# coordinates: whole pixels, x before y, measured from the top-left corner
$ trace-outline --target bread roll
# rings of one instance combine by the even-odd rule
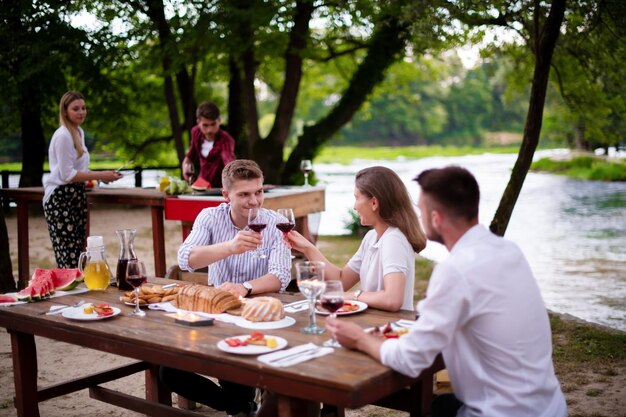
[[[199,284],[192,284],[181,289],[176,297],[176,306],[180,309],[191,311],[198,311],[213,314],[217,314],[222,313],[232,308],[238,308],[241,304],[240,300],[229,292],[217,288]]]
[[[285,316],[284,310],[282,304],[278,299],[270,297],[256,297],[246,301],[243,307],[242,313],[242,317],[253,322],[258,322],[277,321],[283,319]]]

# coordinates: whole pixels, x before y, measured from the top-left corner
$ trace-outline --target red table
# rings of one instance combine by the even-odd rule
[[[310,240],[315,241],[313,234],[309,231],[307,214],[325,211],[325,187],[277,187],[266,192],[263,207],[268,209],[275,210],[279,208],[293,208],[296,219],[296,229]],[[164,206],[166,220],[181,220],[183,239],[187,236],[196,217],[205,208],[214,207],[226,201],[222,196],[174,196],[166,198]]]

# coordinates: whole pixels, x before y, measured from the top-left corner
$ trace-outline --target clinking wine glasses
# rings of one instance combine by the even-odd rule
[[[291,245],[288,243],[286,235],[295,228],[295,220],[293,210],[290,208],[279,208],[277,211],[279,218],[275,226],[283,233],[283,240],[286,246],[291,250]],[[292,260],[296,256],[290,255]]]
[[[325,263],[318,261],[305,261],[296,264],[297,282],[298,287],[301,293],[306,297],[309,302],[309,325],[301,329],[301,333],[312,334],[320,334],[324,332],[324,329],[316,325],[315,308],[316,299],[323,291],[325,287],[324,274]]]
[[[256,232],[261,233],[263,229],[265,229],[267,225],[267,215],[263,211],[263,209],[256,207],[249,209],[248,218],[248,228]],[[260,244],[255,250],[253,256],[258,259],[266,258],[266,256],[261,250]]]

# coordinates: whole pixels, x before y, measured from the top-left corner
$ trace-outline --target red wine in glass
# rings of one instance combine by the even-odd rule
[[[147,283],[147,277],[144,275],[128,275],[130,276],[126,277],[126,281],[134,288],[140,287],[142,285],[146,283]]]
[[[343,297],[327,296],[322,296],[321,302],[321,306],[329,312],[334,313],[340,309],[344,305],[344,301]]]
[[[259,233],[266,228],[267,224],[258,223],[254,223],[252,224],[248,224],[248,227],[252,230],[258,233]]]
[[[277,223],[276,226],[282,233],[286,234],[290,232],[295,226],[295,224],[287,222],[280,222],[282,223]]]

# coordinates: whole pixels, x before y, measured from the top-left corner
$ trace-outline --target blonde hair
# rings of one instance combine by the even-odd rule
[[[405,185],[396,173],[390,169],[380,166],[363,169],[356,174],[355,185],[360,192],[370,198],[375,197],[379,205],[378,212],[381,218],[386,224],[398,228],[405,236],[415,252],[418,253],[426,247],[426,237],[421,227],[415,210]]]
[[[78,127],[73,124],[69,119],[67,111],[68,108],[71,103],[76,100],[84,100],[83,96],[80,92],[68,91],[62,97],[59,106],[59,121],[60,125],[66,127],[69,131],[73,140],[76,151],[79,159],[84,154],[84,150]]]

